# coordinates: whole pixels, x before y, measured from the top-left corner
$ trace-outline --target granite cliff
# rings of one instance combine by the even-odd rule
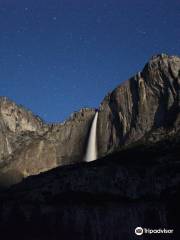
[[[35,116],[29,111],[18,105],[3,96],[0,100],[0,176],[0,182],[4,187],[20,181],[25,177],[49,170],[59,165],[64,165],[76,162],[82,161],[85,153],[89,129],[95,112],[95,109],[82,109],[78,112],[74,112],[68,120],[60,124],[45,124],[40,118]]]
[[[155,142],[161,140],[166,136],[174,135],[178,130],[180,126],[180,58],[175,56],[169,56],[162,54],[153,57],[145,66],[143,70],[133,77],[123,83],[105,97],[100,105],[99,111],[97,135],[98,147],[98,157],[101,157],[140,140],[147,142]],[[46,124],[40,118],[35,116],[29,111],[11,101],[3,97],[0,100],[0,178],[1,184],[10,185],[21,180],[22,178],[42,172],[59,166],[83,161],[90,129],[93,118],[95,114],[95,109],[83,109],[73,114],[68,120],[63,123],[57,124]]]
[[[171,134],[179,129],[180,125],[180,58],[178,57],[162,54],[153,57],[145,66],[144,69],[135,76],[126,81],[106,96],[100,107],[98,123],[98,138],[99,146],[98,144],[99,156],[105,155],[107,152],[112,151],[117,148],[137,141],[138,140],[147,136],[153,141],[158,141],[165,134]]]

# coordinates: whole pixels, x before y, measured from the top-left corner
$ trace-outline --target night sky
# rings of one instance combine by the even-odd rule
[[[100,0],[0,0],[0,96],[6,96],[30,109],[48,122],[62,121],[69,116],[71,112],[76,111],[83,107],[98,107],[105,95],[120,83],[138,72],[152,55],[163,52],[172,55],[180,55],[180,0],[174,0]]]

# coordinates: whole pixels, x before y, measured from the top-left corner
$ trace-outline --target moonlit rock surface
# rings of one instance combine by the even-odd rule
[[[85,161],[88,162],[92,161],[97,159],[97,133],[96,135],[97,129],[97,123],[98,117],[98,113],[97,111],[93,120],[91,128],[88,142],[86,155],[85,157]]]
[[[0,97],[0,185],[6,187],[16,183],[29,176],[38,174],[56,167],[60,165],[72,164],[82,160],[85,154],[87,145],[87,139],[89,136],[89,131],[95,114],[95,110],[86,108],[82,109],[78,112],[74,112],[69,119],[66,120],[63,124],[59,123],[55,124],[47,124],[42,120],[31,112],[23,107],[18,105],[6,97]]]

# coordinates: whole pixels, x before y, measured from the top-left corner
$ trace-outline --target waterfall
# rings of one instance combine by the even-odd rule
[[[87,149],[85,157],[85,161],[88,162],[92,161],[97,159],[97,137],[96,139],[97,126],[98,112],[96,112],[95,117],[94,117],[90,131],[90,133],[88,141]]]
[[[6,138],[6,142],[8,154],[11,154],[12,152],[12,150],[9,142],[7,136]]]

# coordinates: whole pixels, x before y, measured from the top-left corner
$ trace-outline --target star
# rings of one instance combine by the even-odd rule
[[[140,35],[141,34],[145,35],[147,32],[143,30],[139,29],[137,29],[137,31]]]

